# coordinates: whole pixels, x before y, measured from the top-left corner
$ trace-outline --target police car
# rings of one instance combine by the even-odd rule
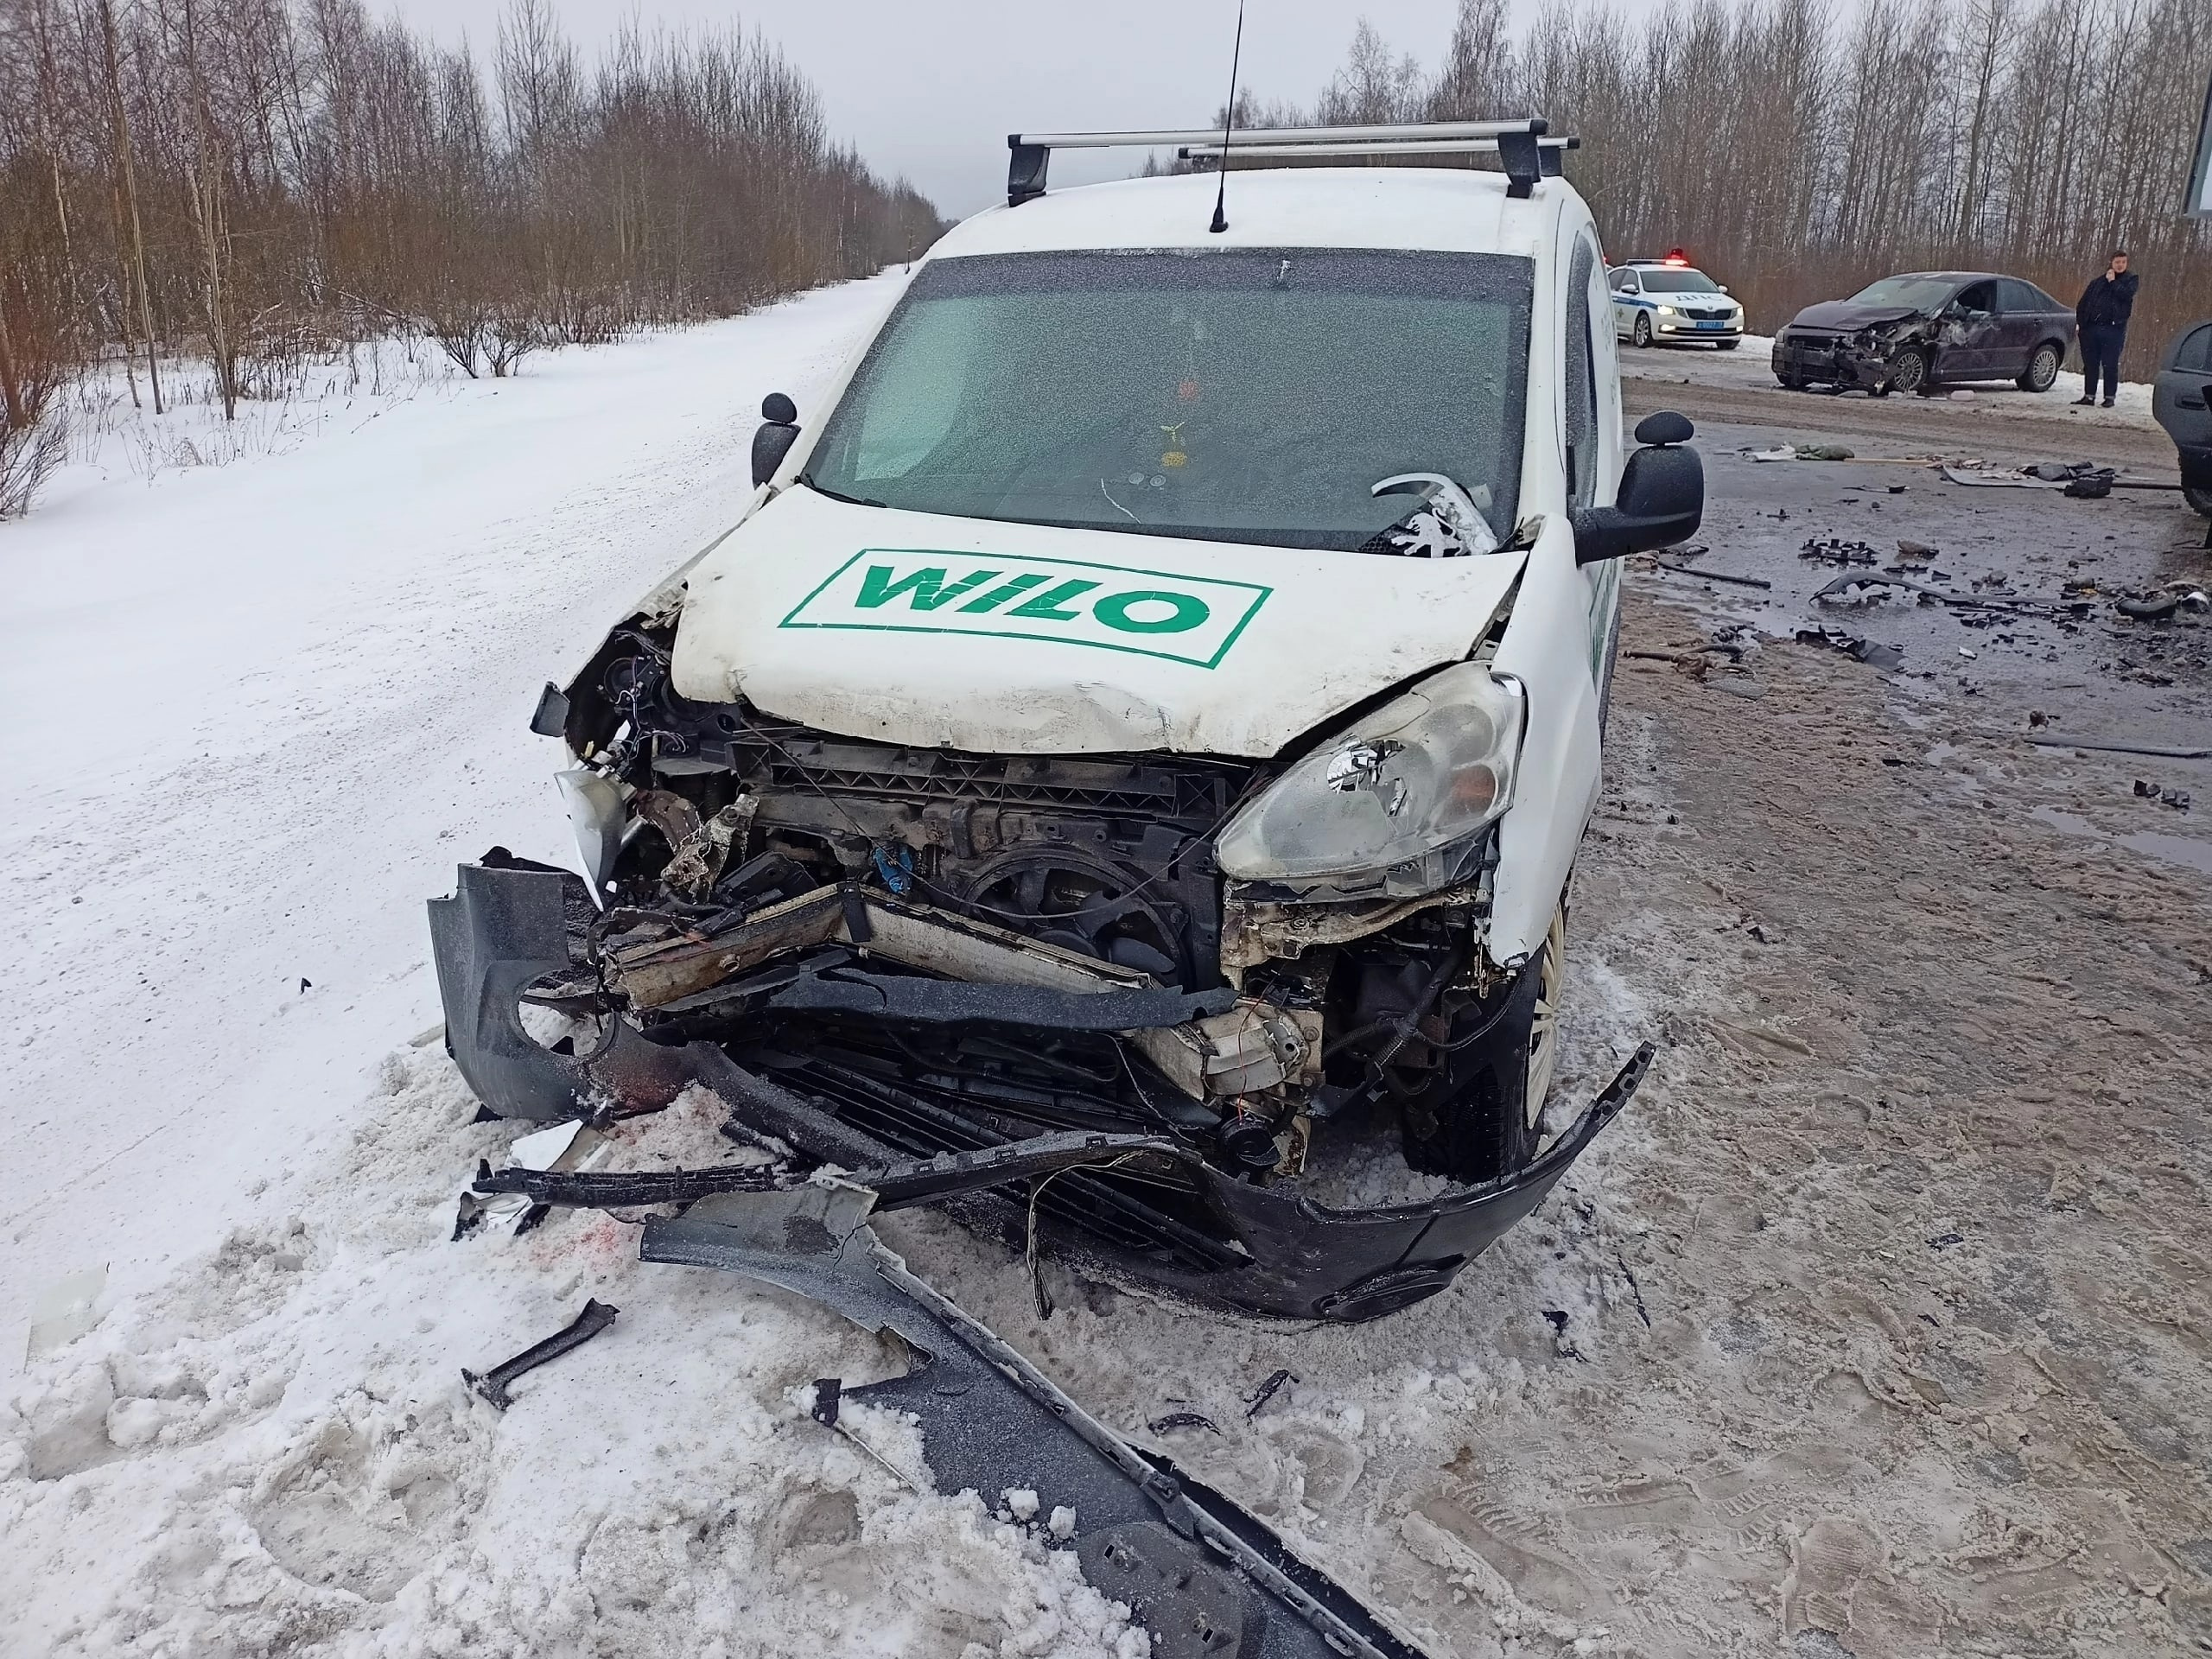
[[[1722,350],[1735,350],[1744,333],[1744,314],[1741,306],[1677,249],[1657,259],[1635,259],[1612,269],[1609,276],[1617,337],[1642,348],[1662,343],[1709,342]]]
[[[1558,1051],[1569,880],[1599,788],[1624,555],[1681,541],[1701,519],[1703,474],[1680,414],[1647,416],[1626,445],[1599,232],[1539,120],[1235,134],[1239,168],[1046,191],[1052,150],[1122,143],[1219,159],[1219,133],[1014,136],[1007,199],[938,241],[839,374],[802,397],[770,396],[751,451],[753,493],[730,527],[632,611],[565,688],[549,685],[531,728],[563,741],[580,874],[489,853],[431,911],[449,1051],[476,1093],[500,1115],[557,1121],[600,1101],[647,1110],[696,1082],[800,1164],[886,1172],[908,1204],[961,1197],[961,1216],[1185,1298],[1284,1316],[1361,1320],[1431,1294],[1538,1202],[1635,1089],[1649,1046],[1594,1102],[1546,1113]],[[1389,1147],[1403,1187],[1354,1209],[1333,1172],[1370,1167]],[[1434,154],[1459,166],[1359,166]]]

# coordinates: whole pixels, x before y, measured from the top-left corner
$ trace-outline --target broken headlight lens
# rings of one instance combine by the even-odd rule
[[[1525,712],[1521,686],[1477,664],[1462,664],[1439,672],[1304,757],[1230,823],[1216,845],[1218,862],[1230,877],[1248,880],[1316,880],[1396,894],[1427,893],[1465,878],[1478,835],[1509,806]]]

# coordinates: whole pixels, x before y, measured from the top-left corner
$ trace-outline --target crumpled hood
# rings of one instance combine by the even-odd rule
[[[763,711],[841,734],[976,752],[1070,753],[1153,749],[1268,757],[1333,715],[1423,669],[1465,658],[1511,588],[1527,556],[1521,551],[1439,561],[1296,550],[950,518],[844,504],[798,486],[770,502],[690,569],[674,652],[673,689],[696,702],[747,700]]]
[[[1848,334],[1868,327],[1896,322],[1923,314],[1915,307],[1895,304],[1864,304],[1845,300],[1821,302],[1803,309],[1793,319],[1789,327],[1811,327]]]

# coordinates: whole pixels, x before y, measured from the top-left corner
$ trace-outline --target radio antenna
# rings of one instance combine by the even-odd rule
[[[1241,50],[1241,41],[1244,11],[1244,0],[1239,0],[1228,102],[1225,105],[1217,200],[1210,229],[1211,233],[1224,233],[1229,228],[1225,215],[1225,186],[1230,161],[1229,143],[1233,123]]]

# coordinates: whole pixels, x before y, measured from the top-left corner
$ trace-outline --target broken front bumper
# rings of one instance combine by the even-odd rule
[[[1776,339],[1771,359],[1772,370],[1779,378],[1838,385],[1842,387],[1871,389],[1886,383],[1890,373],[1890,360],[1879,352],[1858,345],[1851,336],[1785,334]]]
[[[1147,1282],[1195,1300],[1270,1315],[1356,1321],[1386,1313],[1434,1294],[1493,1241],[1530,1212],[1631,1096],[1651,1058],[1647,1046],[1548,1150],[1506,1179],[1452,1189],[1434,1201],[1357,1211],[1326,1209],[1288,1187],[1241,1179],[1172,1141],[1138,1154],[1117,1154],[1115,1169],[1052,1177],[1096,1195],[1093,1211],[1041,1207],[1042,1179],[1020,1201],[992,1191],[949,1199],[964,1221],[1018,1242],[1033,1225],[1062,1254],[1113,1278]],[[571,967],[564,909],[582,884],[556,870],[513,865],[461,867],[453,897],[429,902],[448,1052],[480,1099],[499,1115],[552,1122],[595,1110],[652,1110],[695,1081],[713,1091],[753,1132],[778,1138],[810,1160],[850,1168],[898,1163],[916,1154],[857,1122],[835,1102],[815,1098],[734,1062],[713,1041],[651,1042],[620,1018],[611,1018],[594,1052],[563,1052],[540,1045],[522,1026],[518,1001],[525,987]],[[902,910],[849,893],[821,913],[792,907],[775,925],[865,930],[887,948]],[[992,994],[1017,1007],[1023,997],[1057,988],[1033,983],[954,987],[976,1001],[969,1017],[987,1020]],[[1205,1216],[1204,1229],[1147,1203],[1147,1193],[1171,1189]],[[1134,1032],[1172,1063],[1188,1024]],[[671,970],[682,959],[666,954],[639,969]],[[731,938],[706,943],[720,952],[743,948]],[[923,1142],[924,1152],[973,1150]]]

